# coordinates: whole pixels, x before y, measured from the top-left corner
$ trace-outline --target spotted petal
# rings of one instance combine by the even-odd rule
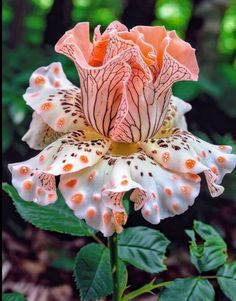
[[[40,150],[42,149],[59,138],[64,133],[59,133],[55,131],[49,126],[43,120],[36,112],[34,112],[32,118],[31,124],[29,129],[23,137],[21,141],[25,141],[32,149]]]
[[[173,173],[164,169],[152,160],[142,153],[137,153],[131,156],[124,157],[107,155],[99,163],[88,169],[75,173],[68,174],[61,176],[60,189],[69,207],[72,208],[77,216],[86,220],[89,225],[101,231],[108,236],[112,234],[115,228],[115,220],[118,225],[125,222],[125,215],[122,200],[124,193],[132,189],[133,191],[131,198],[135,203],[135,210],[142,208],[143,217],[152,223],[158,223],[161,219],[181,213],[187,210],[188,206],[193,204],[194,199],[198,195],[200,184],[199,185],[200,178],[195,181],[188,179],[184,175]],[[121,227],[117,229],[121,232]]]
[[[168,136],[164,138],[156,139],[154,138],[140,144],[140,145],[148,155],[167,169],[184,173],[198,174],[204,171],[211,195],[215,197],[223,193],[224,188],[220,185],[225,174],[231,172],[235,167],[236,161],[236,157],[234,154],[230,154],[232,149],[230,146],[223,146],[213,145],[202,140],[196,137],[189,132],[176,128],[169,131]]]
[[[81,101],[81,96],[80,89],[74,86],[71,82],[67,80],[60,63],[53,63],[48,66],[38,68],[32,75],[30,79],[30,85],[25,94],[24,95],[27,104],[31,106],[43,120],[46,123],[54,130],[58,132],[68,132],[86,128],[88,124],[84,116]]]
[[[22,162],[20,163],[10,164],[9,169],[12,174],[12,184],[17,190],[20,196],[26,201],[32,201],[37,203],[41,205],[47,205],[55,202],[57,198],[55,177],[52,175],[46,174],[37,170],[34,165],[33,167],[29,162]]]
[[[36,156],[27,161],[20,163],[23,165],[27,164],[33,167],[37,170],[43,172],[54,175],[58,175],[70,172],[74,172],[79,170],[90,166],[96,163],[107,151],[109,147],[110,143],[108,139],[88,140],[84,131],[76,131],[69,134],[63,136],[48,146]]]
[[[73,173],[61,176],[59,188],[67,204],[74,212],[77,217],[81,219],[85,219],[88,225],[102,232],[106,236],[112,235],[115,231],[119,232],[122,230],[122,226],[126,221],[127,218],[124,209],[119,208],[118,212],[114,211],[107,207],[103,199],[102,194],[104,187],[104,177],[105,173],[109,172],[110,167],[107,165],[107,161],[100,161],[99,163],[91,167],[76,173]]]
[[[48,201],[55,200],[55,192],[48,189],[47,182],[51,183],[55,183],[55,175],[60,175],[80,170],[93,165],[106,153],[109,147],[110,143],[107,139],[91,140],[87,140],[86,134],[82,131],[77,131],[63,136],[48,146],[36,156],[24,162],[9,164],[9,169],[12,173],[12,182],[21,196],[27,200],[34,200],[43,204],[47,204],[48,200],[45,200],[49,192],[51,199]],[[38,186],[42,187],[38,190]]]

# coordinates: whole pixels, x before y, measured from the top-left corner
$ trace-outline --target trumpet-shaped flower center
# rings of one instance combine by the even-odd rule
[[[134,204],[134,210],[141,210],[143,217],[148,221],[156,225],[161,220],[184,212],[194,201],[199,192],[201,179],[198,173],[204,173],[211,194],[214,198],[223,192],[224,188],[220,185],[225,174],[230,172],[235,168],[236,156],[231,153],[231,147],[214,145],[207,143],[188,132],[184,114],[191,109],[190,105],[172,95],[171,85],[180,80],[198,80],[198,67],[194,50],[190,45],[179,38],[174,31],[169,32],[163,26],[137,26],[130,30],[118,21],[114,21],[107,28],[104,33],[100,33],[99,26],[95,29],[92,43],[88,23],[80,23],[66,33],[56,44],[56,51],[64,54],[74,61],[80,77],[80,89],[73,85],[66,77],[60,63],[53,63],[46,67],[39,68],[32,74],[29,87],[24,95],[26,102],[35,111],[28,131],[23,138],[31,148],[42,150],[38,155],[24,162],[10,164],[9,168],[12,174],[12,182],[23,199],[43,205],[51,204],[57,200],[56,180],[54,176],[60,176],[59,188],[67,204],[74,212],[75,216],[86,221],[92,227],[99,230],[107,237],[115,231],[120,233],[128,218],[122,201],[125,192],[132,191],[130,199]]]

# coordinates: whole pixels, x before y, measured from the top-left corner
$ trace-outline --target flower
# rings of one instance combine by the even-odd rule
[[[115,231],[120,232],[128,219],[122,200],[125,192],[132,191],[130,198],[134,205],[135,210],[141,210],[143,217],[155,225],[163,219],[186,211],[199,193],[201,179],[199,174],[204,172],[211,195],[215,197],[223,193],[223,188],[220,184],[224,175],[232,171],[236,163],[236,156],[231,153],[231,146],[218,146],[207,143],[188,132],[184,114],[190,110],[191,106],[180,99],[172,95],[171,87],[174,82],[181,80],[197,80],[198,70],[194,49],[190,45],[179,38],[174,31],[167,32],[164,27],[158,26],[153,27],[137,26],[128,31],[126,27],[118,21],[113,21],[107,28],[103,34],[98,27],[94,30],[93,44],[89,38],[89,23],[80,23],[63,35],[56,45],[56,51],[64,54],[73,60],[79,73],[80,89],[75,86],[66,78],[60,63],[55,63],[38,69],[31,75],[29,87],[24,95],[26,102],[34,111],[30,128],[23,138],[31,148],[42,150],[37,156],[24,162],[11,164],[9,168],[12,173],[12,182],[23,199],[45,205],[55,202],[57,198],[55,177],[60,176],[59,188],[67,203],[77,217],[85,220],[90,226],[101,231],[106,236],[110,236]]]

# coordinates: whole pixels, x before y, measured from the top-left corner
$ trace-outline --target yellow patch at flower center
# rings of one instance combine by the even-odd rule
[[[137,143],[127,144],[129,143],[124,143],[112,142],[109,150],[112,155],[119,156],[126,156],[130,155],[139,151],[140,149],[139,145]]]

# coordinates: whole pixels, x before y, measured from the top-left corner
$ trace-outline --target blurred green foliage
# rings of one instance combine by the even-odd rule
[[[167,29],[172,30],[176,30],[179,36],[183,37],[192,13],[192,1],[190,0],[159,0],[156,4],[155,12],[156,20],[153,21],[153,25],[164,25]]]
[[[235,53],[236,47],[236,3],[234,3],[234,5],[232,0],[232,5],[226,10],[225,14],[221,23],[218,47],[220,53],[225,54],[231,54]]]
[[[231,1],[223,14],[223,17],[215,20],[218,27],[210,28],[213,37],[216,37],[216,41],[211,37],[208,24],[210,1],[202,1],[195,9],[192,0],[157,0],[154,10],[154,19],[151,25],[163,25],[170,30],[176,30],[179,35],[184,38],[190,22],[197,12],[203,20],[204,24],[200,33],[200,43],[196,45],[197,50],[196,54],[200,64],[200,76],[198,82],[180,82],[174,85],[173,90],[174,94],[188,101],[206,99],[222,112],[227,118],[236,118],[235,94],[236,90],[236,61],[235,57],[236,47],[236,7],[235,2]],[[53,0],[27,0],[27,13],[24,20],[25,35],[21,45],[14,49],[8,48],[10,25],[15,16],[10,0],[4,0],[2,8],[3,34],[3,102],[2,116],[3,124],[3,149],[4,155],[13,150],[21,157],[26,155],[28,149],[27,145],[19,141],[26,131],[30,122],[32,111],[25,103],[22,97],[28,85],[29,77],[35,69],[41,66],[45,66],[54,61],[61,61],[69,80],[78,85],[78,77],[74,64],[66,58],[55,53],[53,49],[45,49],[41,47],[44,32],[47,25],[46,17],[52,8]],[[101,24],[102,30],[108,24],[115,19],[121,20],[125,6],[123,1],[103,0],[73,0],[71,15],[73,23],[89,20],[92,30],[97,24]],[[210,129],[210,137],[205,134],[205,139],[214,143],[219,143],[235,145],[232,128],[228,129],[226,125],[224,132],[220,134],[214,129]],[[231,183],[236,179],[233,175],[226,177],[228,182],[224,196],[231,197],[235,196],[236,185]],[[189,120],[190,128],[195,128],[195,133],[205,132],[204,125],[200,120]],[[208,56],[204,56],[204,50],[207,51]],[[209,118],[215,118],[211,115],[209,111]],[[208,31],[204,32],[208,26]],[[197,101],[193,104],[197,106]]]

